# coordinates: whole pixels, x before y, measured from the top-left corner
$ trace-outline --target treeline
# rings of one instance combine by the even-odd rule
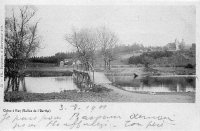
[[[165,57],[171,57],[173,54],[173,52],[167,51],[156,51],[152,52],[146,52],[142,54],[145,56],[151,57],[155,59]]]
[[[66,53],[61,52],[57,53],[53,56],[49,56],[45,57],[41,56],[43,57],[33,57],[29,58],[29,62],[34,63],[52,63],[57,64],[61,61],[65,59],[72,59],[74,57],[75,53],[74,52]]]
[[[48,56],[46,57],[35,57],[29,58],[29,62],[34,63],[57,63],[58,61],[58,59],[54,56]]]
[[[152,63],[154,59],[156,59],[164,57],[171,57],[173,54],[173,52],[167,51],[156,51],[154,52],[146,52],[139,56],[133,56],[129,58],[129,64],[147,64]]]
[[[33,57],[29,58],[29,62],[34,63],[55,63],[53,64],[57,63],[57,64],[62,60],[66,59],[70,59],[72,58],[77,54],[74,52],[70,52],[66,53],[60,52],[52,56],[40,57]],[[114,52],[118,53],[131,52],[145,49],[145,47],[141,44],[134,43],[133,45],[123,45],[117,46],[113,48]]]
[[[156,51],[154,52],[146,52],[142,54],[139,56],[133,56],[129,58],[129,64],[142,64],[146,67],[150,66],[148,65],[153,65],[168,66],[184,67],[187,68],[195,68],[196,64],[195,59],[195,55],[190,51],[181,51],[177,52],[165,51]]]
[[[129,53],[136,51],[143,50],[147,48],[145,47],[141,44],[137,43],[135,43],[131,45],[124,45],[116,46],[114,49],[115,52],[119,52],[124,53],[124,52]]]

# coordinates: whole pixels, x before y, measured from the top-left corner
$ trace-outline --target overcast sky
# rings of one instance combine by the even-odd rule
[[[40,49],[36,56],[48,56],[53,55],[58,52],[62,52],[71,51],[72,47],[65,41],[64,37],[66,33],[70,33],[73,28],[90,28],[94,27],[105,26],[116,33],[120,40],[121,44],[125,44],[127,45],[136,42],[142,43],[145,46],[161,46],[165,45],[170,42],[172,42],[177,38],[181,41],[182,37],[187,44],[195,43],[195,20],[196,22],[195,15],[196,15],[194,6],[141,6],[36,6],[37,10],[37,14],[36,19],[40,18],[38,30],[43,39],[41,44],[44,49]]]

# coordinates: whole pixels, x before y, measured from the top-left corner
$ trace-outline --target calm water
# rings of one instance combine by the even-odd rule
[[[134,79],[133,77],[129,76],[115,76],[114,79],[112,78],[109,79],[114,80],[115,80],[115,83],[125,90],[130,91],[141,91],[158,92],[195,92],[195,85],[196,81],[195,77],[157,77],[146,77],[139,79]]]
[[[130,91],[141,91],[160,92],[195,92],[195,81],[196,83],[195,77],[145,77],[141,79],[134,79],[133,77],[129,76],[115,76],[113,80],[113,77],[108,78],[115,81],[115,83],[125,90]],[[60,92],[66,90],[76,90],[78,89],[76,85],[75,85],[71,76],[64,76],[60,77],[27,77],[25,78],[26,90],[27,92],[36,93],[43,93]],[[5,81],[4,85],[6,90],[7,86],[7,81]],[[23,91],[21,84],[20,85],[20,91]],[[8,90],[11,91],[11,90],[12,89]]]
[[[26,87],[27,92],[34,93],[43,93],[60,92],[66,90],[74,90],[78,89],[76,85],[73,82],[73,80],[71,76],[63,76],[61,77],[25,77],[25,81]],[[7,87],[7,81],[5,81],[5,90]],[[21,84],[19,90],[21,91],[23,90]]]

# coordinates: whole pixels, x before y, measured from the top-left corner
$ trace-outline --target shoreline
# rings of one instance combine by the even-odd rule
[[[149,103],[160,103],[158,102],[167,103],[195,103],[195,97],[196,93],[194,92],[180,92],[158,93],[154,94],[141,92],[130,92],[119,89],[119,88],[112,85],[106,84],[102,84],[101,87],[103,87],[103,90],[99,91],[80,92],[76,90],[69,90],[60,92],[44,93],[37,93],[17,92],[7,92],[4,97],[5,98],[5,102],[53,102],[130,102]]]
[[[198,77],[195,75],[152,75],[154,76],[149,76],[152,77]]]
[[[152,103],[158,102],[169,103],[195,103],[195,99],[196,93],[194,92],[158,92],[154,93],[148,92],[131,92],[120,89],[117,87],[112,85],[106,84],[102,84],[101,87],[105,88],[107,88],[102,91],[98,91],[94,92],[95,91],[83,92],[78,92],[75,90],[69,90],[61,92],[43,93],[38,93],[16,92],[9,92],[5,94],[4,98],[8,100],[5,101],[7,102],[11,101],[8,99],[13,99],[14,101],[12,102],[30,102],[34,101],[43,102],[59,102],[63,101],[68,102],[129,102]],[[25,72],[29,72],[31,77],[48,77],[67,76],[71,76],[72,74],[72,68],[70,68],[50,67],[52,68],[41,68],[29,69]],[[140,67],[141,68],[137,68],[117,69],[113,69],[109,72],[104,72],[105,74],[108,73],[131,74],[135,73],[139,75],[138,78],[142,77],[142,76],[150,74],[150,77],[181,77],[179,76],[186,77],[196,77],[196,75],[172,75],[165,73],[161,75],[156,76],[152,71],[146,72],[145,73],[144,68]]]
[[[73,72],[70,70],[61,71],[51,70],[42,70],[44,71],[38,70],[26,70],[25,72],[26,76],[31,77],[50,77],[65,76],[72,76]]]

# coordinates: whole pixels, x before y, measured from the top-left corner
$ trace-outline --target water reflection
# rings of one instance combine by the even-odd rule
[[[141,79],[134,79],[133,77],[127,76],[116,76],[115,79],[115,83],[125,90],[132,91],[141,91],[158,92],[195,92],[195,81],[196,83],[195,77],[145,77]]]
[[[74,84],[71,76],[63,76],[61,77],[25,77],[26,91],[32,93],[47,93],[56,92],[60,92],[64,90],[76,90],[77,88],[78,87]],[[19,91],[24,91],[21,84],[20,86],[19,84]],[[4,83],[5,89],[7,88],[6,85],[8,84],[6,84],[8,80],[7,79]],[[9,89],[8,91],[10,91]]]

